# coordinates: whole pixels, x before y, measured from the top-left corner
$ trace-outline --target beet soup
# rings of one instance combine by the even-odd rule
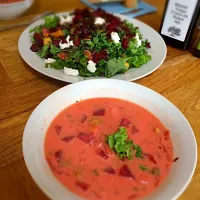
[[[164,181],[168,174],[173,161],[173,148],[170,133],[159,120],[155,116],[145,109],[133,103],[124,100],[112,98],[95,98],[81,101],[75,103],[64,110],[55,117],[48,129],[45,140],[45,157],[53,173],[62,184],[71,191],[80,196],[92,200],[121,200],[138,199],[147,195],[153,191]]]

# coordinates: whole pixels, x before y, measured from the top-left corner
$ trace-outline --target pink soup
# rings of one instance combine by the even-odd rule
[[[149,194],[157,188],[164,180],[167,176],[173,161],[173,148],[170,133],[156,117],[145,109],[137,105],[127,101],[111,98],[95,98],[77,102],[63,110],[52,122],[47,132],[45,140],[45,153],[46,159],[53,173],[64,186],[81,197],[92,200],[121,200],[138,199]],[[115,133],[121,128],[128,138],[123,141],[120,135]],[[116,134],[115,141],[107,138],[113,139],[112,134]]]

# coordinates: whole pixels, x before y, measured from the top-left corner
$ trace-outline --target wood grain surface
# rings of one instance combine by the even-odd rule
[[[34,108],[46,97],[53,92],[67,84],[52,79],[40,74],[29,67],[20,57],[17,46],[19,37],[25,27],[13,29],[8,31],[0,32],[0,200],[49,200],[41,191],[34,182],[29,174],[24,162],[22,152],[22,136],[24,127],[26,122]],[[200,59],[194,57],[187,51],[178,50],[171,47],[167,47],[168,53],[165,61],[160,68],[150,75],[136,82],[152,89],[158,92],[167,98],[181,110],[190,123],[194,131],[199,148],[200,142]],[[36,0],[32,8],[21,17],[17,19],[6,21],[0,21],[0,26],[27,21],[31,19],[37,14],[48,10],[59,11],[64,11],[71,10],[77,7],[85,7],[77,0],[53,0],[49,1],[43,0]],[[198,161],[197,167],[193,179],[188,187],[179,199],[182,200],[200,200],[200,161]],[[165,0],[145,0],[158,8],[158,12],[139,17],[138,19],[146,23],[158,31],[164,7]]]

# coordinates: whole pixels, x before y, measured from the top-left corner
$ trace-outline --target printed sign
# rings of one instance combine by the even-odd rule
[[[167,7],[166,14],[164,19],[163,26],[161,32],[161,34],[165,35],[172,38],[182,41],[184,41],[189,27],[194,13],[195,8],[197,4],[198,0],[169,0],[168,6]]]

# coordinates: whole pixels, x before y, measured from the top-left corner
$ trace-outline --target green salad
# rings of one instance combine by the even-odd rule
[[[122,20],[118,17],[99,9],[94,11],[90,11],[87,9],[78,9],[67,15],[60,16],[54,15],[48,16],[44,18],[44,24],[37,26],[30,30],[30,34],[32,43],[30,49],[40,57],[44,59],[44,66],[58,70],[63,70],[66,75],[78,76],[79,75],[83,77],[99,76],[110,77],[114,76],[115,74],[124,73],[131,68],[136,68],[140,67],[151,60],[151,55],[148,54],[147,49],[151,48],[149,40],[142,40],[142,35],[140,32],[138,27],[136,27],[131,23],[125,20]]]

